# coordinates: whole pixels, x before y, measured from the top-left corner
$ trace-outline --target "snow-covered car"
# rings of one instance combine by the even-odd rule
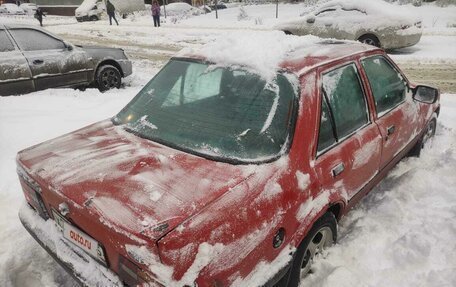
[[[6,25],[0,24],[0,96],[28,93],[34,91],[58,87],[84,87],[94,84],[102,91],[120,87],[122,78],[132,74],[132,65],[122,49],[98,47],[86,47],[72,45],[40,28],[20,25]]]
[[[323,41],[315,37],[290,37],[276,31],[231,37],[227,36],[198,50],[190,49],[171,59],[118,114],[113,117],[21,151],[17,156],[17,172],[27,203],[19,212],[20,220],[33,237],[61,264],[86,286],[194,286],[296,286],[310,272],[313,258],[337,239],[337,221],[380,181],[407,154],[419,155],[422,147],[434,133],[440,108],[438,89],[412,84],[382,49],[349,41]]]
[[[14,15],[24,15],[26,14],[24,10],[17,5],[15,4],[9,3],[5,3],[1,5],[0,6],[0,13]]]
[[[190,16],[199,15],[204,13],[204,11],[198,8],[194,7],[187,3],[181,2],[175,2],[177,3],[172,3],[168,4],[164,7],[165,6],[161,6],[160,15],[164,15],[166,9],[166,12],[167,16],[172,16],[183,17]]]
[[[95,21],[100,20],[103,14],[106,10],[105,4],[102,2],[97,2],[97,0],[85,0],[75,11],[75,16],[78,22],[89,21]]]
[[[22,3],[20,6],[20,8],[24,10],[25,13],[30,14],[34,14],[36,12],[37,8],[36,4],[34,3]]]
[[[422,34],[422,23],[420,19],[408,11],[407,8],[396,5],[390,4],[381,0],[334,0],[325,3],[320,6],[313,12],[307,14],[299,18],[283,22],[274,26],[274,29],[281,30],[288,34],[299,35],[313,35],[325,38],[330,38],[351,40],[355,40],[386,49],[394,49],[406,47],[414,45],[419,42]]]

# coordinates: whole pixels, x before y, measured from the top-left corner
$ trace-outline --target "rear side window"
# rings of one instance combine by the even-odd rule
[[[64,49],[65,46],[63,42],[52,37],[42,32],[36,30],[30,29],[14,29],[10,30],[19,46],[22,50],[27,51],[45,50]]]
[[[321,153],[335,143],[340,141],[368,123],[369,119],[367,106],[364,94],[361,86],[356,67],[353,63],[331,71],[323,75],[322,82],[322,109],[319,133],[318,152]]]
[[[390,63],[382,56],[377,56],[362,60],[362,64],[368,77],[369,83],[374,97],[377,115],[380,116],[392,109],[405,100],[406,84],[400,73],[392,67]]]
[[[4,52],[11,51],[15,50],[14,46],[11,42],[7,35],[5,30],[0,30],[0,52]]]
[[[366,101],[361,87],[356,68],[354,64],[352,64],[336,69],[323,75],[323,88],[333,114],[337,137],[340,139],[350,134],[368,122],[368,115]]]

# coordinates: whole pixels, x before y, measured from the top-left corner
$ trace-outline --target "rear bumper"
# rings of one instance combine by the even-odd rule
[[[83,286],[117,286],[122,287],[123,283],[112,271],[99,263],[83,251],[69,242],[65,240],[60,232],[56,227],[54,221],[50,219],[46,220],[42,219],[35,210],[25,203],[24,203],[19,212],[19,218],[25,228],[32,236],[59,264]]]
[[[403,48],[415,45],[416,44],[420,41],[422,34],[421,32],[417,33],[405,33],[397,32],[397,34],[393,35],[390,37],[384,37],[387,39],[382,40],[382,48],[386,50],[393,49]]]

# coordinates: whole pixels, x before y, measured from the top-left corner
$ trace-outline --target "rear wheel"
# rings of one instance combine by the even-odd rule
[[[91,16],[90,16],[89,20],[92,21],[98,21],[99,19],[97,16],[93,15]]]
[[[118,69],[115,67],[111,65],[103,65],[98,69],[96,77],[96,81],[98,85],[98,89],[103,92],[104,91],[115,88],[120,88],[121,82],[121,75]]]
[[[312,262],[316,255],[320,254],[321,251],[333,245],[337,237],[337,222],[334,216],[331,212],[327,212],[315,222],[311,230],[299,246],[292,262],[290,269],[276,286],[285,287],[295,287],[299,286],[300,281],[306,277],[311,271]]]
[[[293,33],[287,30],[283,31],[286,35],[293,35]]]
[[[374,35],[370,34],[365,34],[358,38],[358,41],[362,43],[378,47],[380,47],[380,42],[378,38]]]

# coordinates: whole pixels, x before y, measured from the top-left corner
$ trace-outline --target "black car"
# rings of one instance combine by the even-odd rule
[[[132,74],[132,65],[122,49],[98,47],[90,47],[74,46],[42,29],[28,26],[10,25],[0,25],[0,96],[22,94],[49,88],[62,87],[86,87],[90,85],[95,85],[102,91],[120,87],[122,78]]]

